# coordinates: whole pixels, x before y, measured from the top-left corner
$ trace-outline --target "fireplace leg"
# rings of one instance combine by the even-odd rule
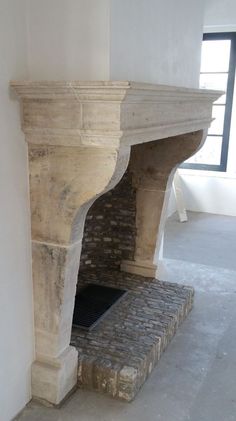
[[[133,184],[136,189],[136,239],[134,259],[122,261],[121,270],[149,277],[156,277],[158,258],[166,219],[168,203],[173,179],[177,166],[196,152],[203,143],[205,139],[205,133],[202,131],[195,132],[134,146],[131,153],[130,166],[133,177]]]
[[[33,364],[32,369],[32,395],[56,404],[57,404],[67,395],[77,382],[77,365],[78,357],[77,352],[74,348],[69,346],[70,341],[73,309],[81,247],[81,241],[69,247],[33,242],[32,244],[35,320],[35,330],[36,360]]]
[[[112,188],[118,183],[125,171],[128,164],[130,148],[121,148],[119,151],[111,148],[46,146],[29,144],[32,238],[32,259],[34,294],[35,343],[36,359],[32,367],[32,396],[47,401],[53,404],[59,404],[77,383],[77,373],[78,357],[76,349],[70,345],[73,311],[80,257],[84,223],[87,211],[97,197]]]

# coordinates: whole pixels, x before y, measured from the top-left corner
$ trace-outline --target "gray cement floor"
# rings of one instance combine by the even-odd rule
[[[236,270],[236,249],[235,245],[236,241],[236,217],[222,216],[204,213],[188,212],[188,223],[179,223],[177,213],[169,219],[165,233],[165,248],[164,252],[166,257],[173,259],[183,260],[207,265]]]
[[[188,223],[180,224],[175,216],[168,220],[164,253],[165,280],[190,284],[195,287],[196,292],[194,309],[179,330],[154,371],[133,403],[123,403],[95,393],[79,390],[65,403],[61,409],[45,408],[34,402],[30,403],[18,419],[22,421],[155,421],[236,421],[236,248],[235,244],[236,234],[236,218],[212,215],[191,213]]]

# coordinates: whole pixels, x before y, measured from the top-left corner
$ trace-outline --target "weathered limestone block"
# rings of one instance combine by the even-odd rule
[[[61,351],[67,347],[70,340],[71,331],[72,315],[71,309],[74,305],[75,285],[74,280],[77,276],[78,271],[81,247],[81,241],[69,247],[65,247],[32,241],[33,268],[34,298],[36,345],[36,355],[37,359],[47,361],[51,358],[57,358]]]
[[[106,190],[115,171],[118,160],[121,165],[118,151],[114,148],[78,147],[54,146],[29,144],[30,182],[31,211],[32,221],[32,238],[35,240],[67,245],[82,238],[83,232],[83,226],[77,226],[78,215],[84,205],[88,209],[92,200],[99,194]],[[72,228],[74,221],[76,226]],[[130,153],[127,148],[127,155]]]
[[[77,383],[78,352],[74,347],[68,346],[57,358],[46,361],[37,360],[33,363],[32,370],[32,395],[36,398],[54,404],[59,404],[75,387]]]

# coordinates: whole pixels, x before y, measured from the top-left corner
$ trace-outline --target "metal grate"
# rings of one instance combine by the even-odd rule
[[[75,305],[73,319],[73,326],[81,328],[88,330],[92,329],[111,307],[113,305],[126,293],[126,290],[103,286],[95,284],[89,284],[77,293],[75,300]]]

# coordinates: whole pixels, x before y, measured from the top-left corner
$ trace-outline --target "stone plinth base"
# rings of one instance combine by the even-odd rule
[[[92,282],[127,289],[128,293],[120,301],[92,331],[88,332],[78,329],[72,329],[72,343],[78,350],[79,359],[78,372],[78,383],[80,387],[92,389],[126,401],[131,401],[135,396],[155,366],[166,347],[174,335],[178,327],[192,308],[194,292],[192,288],[175,284],[162,282],[155,279],[130,274],[122,272],[112,272],[99,275],[88,274],[80,275],[79,283],[80,287],[87,283]]]
[[[32,366],[32,396],[37,399],[43,400],[55,405],[58,405],[73,389],[77,383],[77,376],[78,354],[75,348],[70,346],[54,361],[35,361]]]
[[[145,261],[140,261],[134,260],[136,261],[127,260],[123,260],[121,263],[121,269],[122,271],[147,277],[154,278],[156,277],[157,267],[156,265]]]

